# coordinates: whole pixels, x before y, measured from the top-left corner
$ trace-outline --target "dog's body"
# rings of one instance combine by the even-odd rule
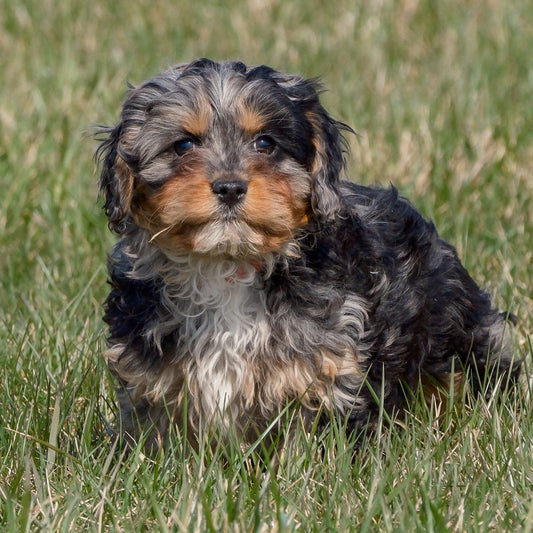
[[[474,389],[486,389],[506,377],[515,380],[520,369],[511,352],[506,315],[492,308],[488,294],[482,292],[464,269],[452,247],[440,239],[434,227],[392,189],[365,188],[340,179],[344,165],[342,125],[330,118],[319,103],[316,83],[261,67],[251,68],[239,63],[202,60],[178,66],[130,91],[123,108],[121,124],[110,130],[100,150],[104,160],[101,183],[110,225],[122,237],[110,259],[111,293],[107,301],[105,318],[110,327],[109,366],[123,384],[119,392],[123,432],[136,438],[142,430],[153,429],[151,441],[164,443],[171,424],[188,424],[189,435],[212,425],[239,433],[244,441],[263,432],[289,402],[297,402],[307,424],[320,412],[347,418],[350,430],[375,422],[381,401],[388,412],[405,406],[405,387],[431,395],[440,387],[460,386],[465,370],[471,368]]]

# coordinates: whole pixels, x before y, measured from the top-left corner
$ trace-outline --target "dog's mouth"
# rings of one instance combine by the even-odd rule
[[[260,255],[266,251],[265,246],[268,239],[264,232],[255,229],[240,218],[233,216],[214,220],[198,228],[191,242],[193,252],[214,255],[228,255],[232,257],[244,257]]]
[[[260,224],[253,224],[234,214],[225,214],[224,216],[200,223],[183,223],[166,227],[153,233],[151,240],[165,251],[172,253],[183,251],[203,255],[227,257],[254,262],[259,257],[281,250],[287,242],[293,239],[293,229],[274,225],[266,227]]]

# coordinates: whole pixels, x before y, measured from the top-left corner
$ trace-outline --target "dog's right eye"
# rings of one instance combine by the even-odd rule
[[[174,149],[177,155],[182,156],[187,152],[194,149],[197,145],[195,141],[190,138],[184,138],[179,140],[174,143]]]
[[[276,144],[273,138],[267,135],[261,135],[254,141],[253,146],[255,151],[266,154],[270,154],[276,149]]]

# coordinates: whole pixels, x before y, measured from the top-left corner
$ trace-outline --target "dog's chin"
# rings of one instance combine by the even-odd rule
[[[198,254],[214,256],[221,256],[245,259],[251,257],[256,257],[272,251],[268,237],[261,232],[255,230],[245,223],[240,221],[218,222],[209,223],[198,230],[191,243],[192,247],[191,251]]]
[[[288,231],[272,233],[265,229],[255,228],[243,221],[237,220],[224,221],[219,220],[208,222],[202,225],[187,228],[169,235],[162,234],[154,239],[161,249],[171,255],[180,254],[184,252],[205,256],[225,258],[233,258],[239,260],[251,260],[273,253],[283,251],[292,240],[292,232]]]

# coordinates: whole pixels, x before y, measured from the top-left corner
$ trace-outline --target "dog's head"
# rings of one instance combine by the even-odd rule
[[[237,257],[249,257],[276,251],[294,237],[295,233],[312,219],[323,220],[333,217],[339,208],[338,185],[344,162],[343,154],[344,140],[339,130],[345,126],[330,118],[319,102],[317,81],[279,73],[267,66],[250,67],[238,62],[215,62],[204,59],[185,65],[179,65],[129,91],[122,110],[121,121],[115,128],[105,129],[106,137],[96,153],[102,162],[100,186],[105,199],[104,207],[112,229],[120,233],[128,220],[149,231],[153,241],[164,249]]]

